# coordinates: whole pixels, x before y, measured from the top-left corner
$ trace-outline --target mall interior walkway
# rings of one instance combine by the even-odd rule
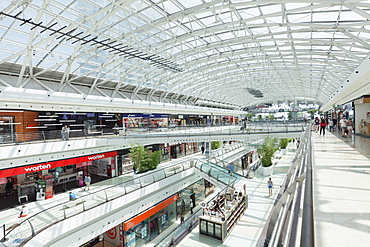
[[[342,137],[336,132],[333,134],[328,132],[325,136],[321,136],[317,133],[313,133],[314,162],[313,167],[314,185],[313,183],[314,203],[315,235],[316,246],[334,247],[343,246],[369,246],[370,238],[370,138],[358,136],[346,137]]]
[[[370,138],[356,136],[343,138],[337,133],[327,133],[325,137],[313,132],[314,165],[314,209],[316,246],[366,246],[370,241],[370,191],[369,187],[370,161]],[[179,246],[187,247],[202,246],[240,246],[240,242],[245,246],[256,246],[258,240],[267,220],[286,172],[294,155],[294,150],[291,145],[290,151],[277,163],[274,175],[271,176],[274,183],[273,196],[269,198],[266,185],[268,177],[263,177],[257,172],[253,179],[248,180],[247,189],[249,196],[249,206],[244,215],[224,243],[199,235],[197,227],[180,242]],[[44,209],[68,200],[68,192],[55,195],[52,199],[27,203],[30,210],[30,215]],[[81,191],[81,188],[75,190],[79,196],[99,190],[104,186],[108,186],[114,183],[131,179],[133,174],[128,174],[112,179],[93,184],[90,191]],[[1,211],[0,224],[17,222],[21,206]],[[196,158],[206,158],[199,153],[174,160],[168,163],[179,162],[183,159]]]
[[[370,178],[370,138],[361,136],[341,137],[339,133],[328,133],[324,136],[312,132],[313,142],[314,161],[313,165],[314,175],[314,196],[315,246],[323,247],[354,246],[368,246],[370,242],[370,188],[369,184]],[[224,243],[200,236],[196,227],[178,246],[182,247],[223,246],[244,246],[258,246],[262,243],[257,241],[260,233],[262,220],[260,214],[268,214],[272,207],[271,202],[273,198],[266,198],[265,182],[266,178],[256,176],[248,185],[251,202],[248,209],[243,217]],[[282,179],[280,173],[276,173],[271,177],[277,186]],[[257,197],[261,200],[254,204],[252,199]],[[281,169],[285,170],[285,165],[280,165]],[[278,191],[274,190],[274,197]]]

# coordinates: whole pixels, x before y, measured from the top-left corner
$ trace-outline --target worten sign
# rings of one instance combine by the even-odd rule
[[[110,152],[80,157],[69,159],[55,161],[44,163],[17,167],[8,169],[0,170],[0,178],[4,178],[8,177],[27,173],[31,173],[58,167],[61,167],[74,164],[102,159],[110,157],[113,157],[118,155],[117,151],[114,151]]]

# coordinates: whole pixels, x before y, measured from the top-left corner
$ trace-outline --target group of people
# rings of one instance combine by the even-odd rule
[[[316,117],[313,122],[314,128],[315,133],[319,132],[319,134],[325,136],[325,132],[326,126],[329,126],[329,131],[332,132],[336,130],[337,120],[335,119],[329,119],[328,122],[323,118],[319,119],[320,118]],[[347,120],[346,116],[342,116],[344,117],[340,120],[338,127],[338,130],[341,131],[342,135],[340,136],[345,137],[352,137],[353,123],[352,119]]]

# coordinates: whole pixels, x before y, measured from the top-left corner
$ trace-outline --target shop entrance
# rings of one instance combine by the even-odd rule
[[[158,216],[156,216],[156,217],[150,220],[150,241],[152,240],[159,235],[158,218]]]

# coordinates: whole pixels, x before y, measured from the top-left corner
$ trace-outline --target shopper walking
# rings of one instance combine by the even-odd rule
[[[340,120],[340,123],[339,123],[342,130],[342,137],[346,137],[346,135],[345,135],[347,131],[347,127],[348,119],[347,121],[346,116],[342,116],[344,117]]]
[[[347,123],[347,125],[348,137],[352,137],[353,126],[353,122],[352,119],[349,119]]]
[[[328,124],[330,133],[331,132],[335,131],[334,130],[334,123],[332,119],[329,119]]]
[[[88,191],[90,189],[91,179],[90,175],[88,174],[87,174],[84,179],[84,182],[86,186],[84,189],[85,191],[87,187]]]
[[[203,146],[201,146],[201,150],[202,154],[203,155],[205,151],[205,147]]]
[[[233,163],[229,163],[228,167],[228,171],[229,173],[233,173],[234,171],[234,164]]]
[[[269,196],[272,196],[272,193],[273,183],[271,179],[270,177],[267,183],[268,190],[269,192]]]
[[[320,121],[318,117],[317,116],[314,120],[314,128],[316,134],[319,130],[320,122]]]
[[[322,133],[324,137],[325,135],[325,129],[327,125],[326,120],[323,118],[322,117],[320,124],[320,136]]]
[[[337,123],[337,119],[335,118],[332,119],[333,123],[333,130],[336,131]]]
[[[6,194],[5,198],[8,197],[10,197],[13,189],[13,184],[11,179],[8,179],[6,184],[5,186],[5,190]]]

